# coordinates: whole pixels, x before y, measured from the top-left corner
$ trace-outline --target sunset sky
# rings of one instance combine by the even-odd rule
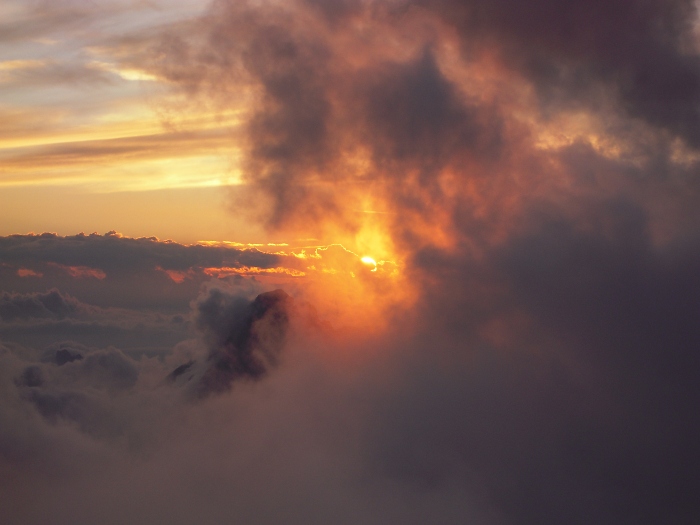
[[[700,122],[700,24],[691,0],[488,0],[0,0],[0,524],[409,524],[546,525],[700,523]]]

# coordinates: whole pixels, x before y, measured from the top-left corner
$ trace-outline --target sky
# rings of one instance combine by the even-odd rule
[[[688,0],[558,2],[553,0],[95,0],[0,0],[0,522],[8,524],[425,524],[527,525],[697,523],[700,518],[700,166],[700,30],[695,2]]]

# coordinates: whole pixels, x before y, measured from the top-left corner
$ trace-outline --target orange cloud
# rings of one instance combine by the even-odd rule
[[[182,283],[187,279],[192,279],[194,276],[194,272],[191,268],[187,271],[168,270],[158,266],[154,269],[163,272],[173,281],[178,284]]]
[[[43,274],[30,269],[25,268],[21,268],[17,270],[17,275],[20,277],[43,277]]]
[[[57,263],[49,262],[47,265],[58,268],[64,271],[74,278],[94,278],[100,280],[106,279],[106,274],[103,270],[82,266],[72,266],[62,265]]]
[[[263,268],[257,267],[243,266],[241,267],[216,267],[204,268],[203,271],[206,275],[219,278],[224,278],[233,275],[284,275],[294,277],[303,277],[305,273],[295,269],[279,267],[271,268]]]

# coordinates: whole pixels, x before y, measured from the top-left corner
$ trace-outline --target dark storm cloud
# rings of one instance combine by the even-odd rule
[[[698,111],[700,92],[700,68],[695,39],[696,5],[690,0],[655,0],[641,4],[630,0],[598,1],[584,4],[539,0],[524,2],[501,0],[494,2],[461,2],[446,0],[425,0],[417,3],[437,12],[450,24],[457,28],[466,50],[489,47],[500,50],[508,64],[526,75],[537,87],[545,103],[558,98],[569,104],[584,104],[594,102],[591,88],[601,81],[619,94],[622,110],[681,136],[697,147],[700,136],[700,115]]]
[[[237,71],[243,81],[249,78],[263,87],[261,104],[247,124],[248,142],[250,153],[247,175],[265,194],[273,196],[272,208],[268,220],[272,225],[280,225],[298,205],[312,204],[309,212],[320,218],[322,213],[332,213],[333,202],[328,196],[316,209],[316,201],[310,199],[304,183],[308,174],[326,170],[335,153],[330,124],[332,109],[327,87],[331,54],[322,41],[290,21],[283,11],[258,12],[244,3],[220,4],[219,21],[213,29],[210,39],[214,55],[220,63],[235,65],[233,82]]]
[[[388,209],[429,214],[432,207],[451,206],[443,179],[447,171],[461,184],[476,183],[485,195],[515,200],[514,193],[553,189],[562,175],[551,155],[535,147],[538,123],[543,125],[568,111],[585,111],[601,122],[602,139],[625,143],[621,153],[646,178],[660,179],[657,160],[675,161],[670,145],[677,136],[694,148],[700,139],[699,116],[700,71],[694,34],[695,8],[690,0],[655,0],[642,5],[626,0],[582,5],[541,0],[526,2],[453,2],[449,0],[420,0],[389,2],[215,2],[200,23],[179,34],[176,27],[140,50],[135,67],[153,71],[196,98],[225,107],[247,106],[240,145],[244,151],[242,169],[250,196],[237,202],[237,209],[248,207],[272,229],[321,229],[329,222],[352,232],[358,221],[347,210],[351,197],[366,184]],[[533,106],[513,106],[526,90],[533,89],[539,101]],[[493,78],[481,91],[475,87],[482,76]],[[455,36],[462,47],[459,55],[450,55]],[[538,121],[532,129],[522,114],[529,113]],[[536,178],[533,184],[521,185],[516,178]],[[692,173],[696,171],[695,161],[688,162]]]
[[[311,3],[325,14],[320,18],[296,1],[283,6],[242,2],[217,2],[191,40],[185,35],[168,33],[135,66],[155,71],[190,93],[213,98],[217,103],[237,105],[236,91],[257,94],[245,103],[251,107],[239,145],[244,147],[243,173],[252,197],[238,204],[248,207],[272,228],[291,228],[317,220],[320,225],[331,220],[353,224],[344,209],[347,203],[330,184],[352,184],[374,182],[386,177],[395,191],[403,191],[401,183],[419,173],[421,186],[433,186],[432,178],[443,168],[462,165],[471,158],[482,159],[498,156],[501,145],[501,119],[497,107],[483,106],[465,96],[443,72],[428,39],[407,57],[359,58],[357,65],[351,65],[344,55],[354,55],[352,44],[337,46],[327,20],[375,12],[351,3]],[[359,151],[369,153],[373,171],[363,177],[346,166],[348,157]],[[389,16],[377,7],[378,24]],[[350,34],[363,45],[362,36]]]
[[[363,71],[367,86],[360,89],[359,103],[363,109],[362,128],[371,133],[376,163],[380,169],[387,165],[390,176],[405,177],[404,171],[417,168],[421,171],[422,181],[426,184],[445,166],[464,160],[472,155],[498,155],[500,142],[499,123],[498,115],[488,115],[489,108],[480,108],[472,101],[465,100],[458,92],[455,85],[442,74],[430,49],[426,48],[416,59],[404,64],[386,64],[374,71]]]
[[[349,16],[356,15],[362,12],[362,2],[358,0],[339,0],[330,2],[321,0],[305,0],[305,3],[319,10],[330,22],[338,22],[345,21]]]
[[[415,266],[445,279],[425,291],[422,316],[428,331],[408,347],[400,384],[389,395],[393,400],[377,413],[380,446],[374,457],[393,477],[435,491],[457,480],[475,484],[508,523],[659,523],[688,523],[700,514],[695,494],[700,486],[699,459],[695,444],[700,437],[698,372],[700,339],[700,280],[695,269],[700,262],[699,239],[665,247],[652,245],[645,212],[627,200],[591,203],[584,211],[597,219],[597,227],[571,218],[564,212],[533,210],[528,229],[477,261],[468,252],[426,251],[419,254]],[[451,363],[449,370],[431,359],[437,355]]]

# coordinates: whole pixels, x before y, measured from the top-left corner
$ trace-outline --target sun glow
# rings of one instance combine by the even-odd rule
[[[387,319],[386,310],[409,306],[413,301],[413,288],[405,282],[402,259],[385,249],[391,243],[377,235],[367,238],[375,243],[358,243],[354,238],[339,236],[344,243],[316,244],[308,243],[309,239],[302,243],[292,241],[284,242],[248,244],[228,242],[200,242],[199,244],[227,247],[238,250],[252,250],[276,255],[278,259],[275,268],[242,267],[218,268],[195,268],[193,273],[223,279],[236,275],[252,278],[270,289],[282,287],[296,298],[313,306],[323,320],[344,333],[365,334],[383,330]],[[184,280],[190,275],[169,274],[170,278]],[[371,257],[361,253],[372,253]]]
[[[367,265],[373,266],[374,267],[371,271],[376,273],[377,269],[377,262],[372,258],[368,256],[365,256],[361,258],[361,262]]]

